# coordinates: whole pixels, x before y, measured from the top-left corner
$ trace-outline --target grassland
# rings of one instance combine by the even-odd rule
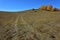
[[[39,11],[34,11],[30,10],[30,12],[28,9],[27,11],[17,12],[0,12],[0,40],[60,40],[60,11],[52,11],[54,12],[50,11],[43,11],[45,10]]]

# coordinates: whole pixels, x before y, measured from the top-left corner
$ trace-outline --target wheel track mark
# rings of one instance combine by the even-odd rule
[[[12,32],[13,35],[14,31],[11,29],[7,29],[6,27],[7,31],[6,29],[1,36],[2,36],[1,39],[2,40],[6,40]],[[11,20],[8,20],[13,23],[13,19],[16,17],[12,17]],[[4,25],[7,26],[7,24]],[[8,24],[8,26],[9,26],[9,25]],[[10,32],[10,33],[9,34],[9,32]],[[15,32],[15,34],[16,34],[16,33]]]
[[[16,33],[17,33],[16,38],[14,40],[18,40],[18,27],[17,27],[18,24],[17,24],[19,19],[19,14],[15,21],[13,24],[14,25],[13,27],[14,27],[15,31],[16,31]],[[13,40],[13,39],[12,40]]]
[[[21,19],[23,23],[27,25],[26,27],[25,25],[25,29],[33,32],[33,27],[26,22],[22,16],[21,15]]]
[[[11,27],[15,30],[11,31],[9,31],[13,29],[11,29],[6,33],[8,33],[10,34],[6,35],[7,36],[3,39],[5,40],[9,39],[10,36],[13,36],[14,38],[15,34],[16,34],[16,35],[15,39],[11,38],[13,39],[11,40],[18,40],[18,26],[17,28],[18,23],[17,25],[19,18],[19,14],[16,19],[12,24]],[[15,32],[14,33],[14,31],[15,31]],[[9,32],[10,32],[11,33],[9,33]]]

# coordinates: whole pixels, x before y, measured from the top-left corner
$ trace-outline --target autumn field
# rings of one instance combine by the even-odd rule
[[[26,10],[28,11],[16,12],[0,12],[0,40],[60,40],[60,11],[50,11],[40,10],[42,11],[37,10],[33,11],[34,10],[30,11],[32,10]]]

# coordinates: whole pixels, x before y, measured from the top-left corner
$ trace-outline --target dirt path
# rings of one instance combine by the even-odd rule
[[[24,24],[28,24],[24,19],[21,15],[21,19],[23,23]]]
[[[14,27],[13,25],[15,32],[16,30],[16,34],[17,34],[15,38],[11,39],[14,40],[18,40],[18,25],[17,27],[18,23],[19,17],[18,15],[14,23],[13,22]]]
[[[22,33],[24,36],[25,40],[27,40],[29,38],[33,38],[35,40],[33,36],[31,35],[34,35],[36,32],[34,31],[34,27],[27,22],[24,18],[25,17],[21,16],[21,20],[22,20],[24,26],[23,27],[21,31],[22,31]],[[23,33],[24,31],[25,33],[24,35]],[[39,38],[35,39],[38,40],[38,39]],[[32,34],[33,32],[34,34]],[[23,28],[24,28],[24,29],[23,30]]]
[[[30,26],[28,22],[27,24],[27,22],[23,17],[22,15],[21,18],[21,19],[24,25],[25,24],[27,26],[23,27],[27,30],[25,31],[33,31],[33,28],[31,24]]]
[[[14,23],[14,27],[17,33],[18,30],[18,26],[17,28],[19,17],[20,16],[18,16],[15,21]]]

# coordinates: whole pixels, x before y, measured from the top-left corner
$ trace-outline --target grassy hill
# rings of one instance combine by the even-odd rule
[[[41,11],[37,10],[26,10],[28,11],[16,12],[0,12],[0,40],[60,40],[60,11],[51,11],[39,10]]]

